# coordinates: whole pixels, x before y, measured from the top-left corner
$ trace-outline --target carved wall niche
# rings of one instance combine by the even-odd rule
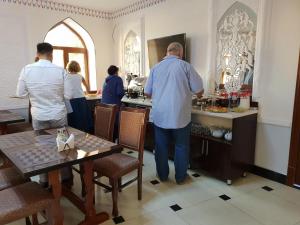
[[[216,75],[216,83],[224,83],[228,77],[228,75],[233,75],[237,77],[241,85],[243,84],[252,86],[253,82],[255,48],[257,24],[257,15],[251,8],[240,2],[235,2],[224,14],[219,21],[217,25],[217,42]]]
[[[134,75],[140,75],[141,73],[141,43],[140,39],[135,32],[131,31],[127,34],[124,44],[124,69],[126,74],[131,73]]]

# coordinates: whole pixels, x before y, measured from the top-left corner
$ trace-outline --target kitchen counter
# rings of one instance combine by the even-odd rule
[[[200,110],[199,107],[195,106],[193,106],[192,109],[192,114],[194,114],[208,116],[219,118],[230,119],[234,119],[251,115],[259,113],[257,109],[252,109],[245,112],[239,113],[234,112],[220,113],[216,113]],[[138,105],[150,107],[152,106],[152,103],[150,99],[138,98],[134,99],[126,97],[123,97],[122,102],[124,103]]]
[[[147,98],[143,99],[145,98],[137,98],[135,99],[126,97],[125,95],[122,99],[122,102],[125,103],[130,104],[134,104],[144,106],[151,107],[152,105],[151,99]]]
[[[100,100],[102,97],[103,96],[97,95],[87,95],[84,97],[88,100]]]
[[[259,113],[257,109],[251,109],[247,111],[239,113],[235,112],[219,113],[210,112],[201,110],[197,107],[193,107],[192,110],[192,114],[196,114],[208,116],[220,118],[229,119],[234,119],[251,115]]]

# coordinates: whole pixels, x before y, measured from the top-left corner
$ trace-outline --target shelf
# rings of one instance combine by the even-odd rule
[[[212,136],[205,135],[201,135],[193,133],[191,133],[191,136],[198,137],[202,138],[203,139],[212,141],[228,145],[232,146],[232,142],[230,141],[228,141],[222,138],[216,138]]]

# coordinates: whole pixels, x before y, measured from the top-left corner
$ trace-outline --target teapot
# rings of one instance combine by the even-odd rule
[[[229,131],[225,134],[225,137],[224,135],[225,140],[230,141],[232,140],[232,133],[233,132]]]

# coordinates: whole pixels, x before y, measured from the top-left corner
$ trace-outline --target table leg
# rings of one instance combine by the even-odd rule
[[[60,205],[60,200],[62,193],[62,189],[59,177],[60,173],[59,169],[48,173],[48,177],[49,185],[51,185],[52,191],[52,193],[54,197],[54,203],[50,210],[50,218],[47,218],[51,221],[50,222],[49,224],[54,225],[63,225],[63,213],[62,209]]]
[[[94,203],[95,187],[94,189],[93,176],[94,173],[93,168],[93,162],[94,161],[91,160],[87,161],[82,164],[83,170],[83,178],[86,192],[84,204],[86,214],[85,218],[86,219],[79,224],[82,225],[96,225],[104,222],[108,220],[110,218],[109,217],[108,213],[104,212],[103,212],[96,214]]]
[[[0,135],[2,135],[7,134],[7,124],[0,124]]]

